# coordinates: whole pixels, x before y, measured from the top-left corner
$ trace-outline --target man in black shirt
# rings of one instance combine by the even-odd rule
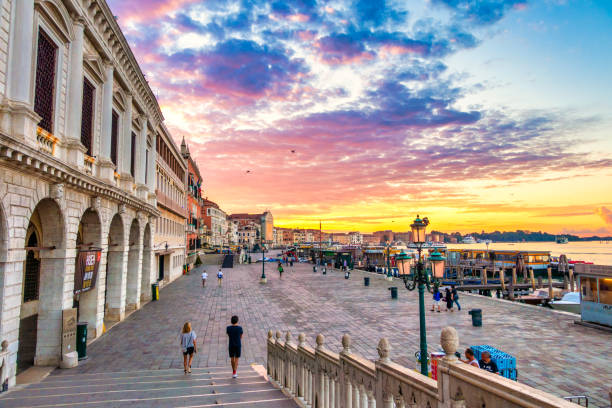
[[[480,368],[481,368],[492,373],[498,373],[498,368],[495,362],[491,360],[490,355],[490,353],[486,351],[485,350],[482,354],[482,358],[479,362]]]
[[[241,355],[241,340],[243,333],[242,327],[237,325],[238,321],[238,316],[231,316],[231,325],[226,327],[226,332],[229,338],[229,356],[230,356],[233,373],[232,377],[237,379],[238,375],[237,374],[238,362]]]

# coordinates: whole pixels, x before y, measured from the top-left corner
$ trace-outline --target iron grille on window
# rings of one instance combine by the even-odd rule
[[[93,129],[94,107],[94,102],[95,88],[85,77],[83,88],[82,122],[81,133],[81,142],[87,149],[86,155],[92,156],[92,137]]]
[[[43,129],[52,133],[53,119],[54,95],[55,73],[57,47],[49,37],[45,34],[43,30],[39,30],[37,54],[36,81],[34,111],[41,116],[41,120],[38,125]]]
[[[136,135],[133,131],[131,134],[131,153],[130,172],[133,178],[134,176],[135,178],[135,159],[136,139]]]
[[[117,165],[117,157],[118,127],[119,115],[113,110],[112,113],[111,136],[111,160],[113,164]]]
[[[27,251],[25,273],[23,287],[23,302],[27,302],[39,299],[39,284],[40,264],[40,260],[36,259],[34,251]]]

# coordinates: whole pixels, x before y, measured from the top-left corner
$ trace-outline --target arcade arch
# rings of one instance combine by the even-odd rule
[[[126,310],[135,310],[139,308],[140,302],[140,287],[142,247],[140,229],[140,225],[138,219],[134,218],[131,224],[129,235],[129,246],[127,266],[127,279]]]
[[[125,312],[124,304],[123,300],[126,292],[126,282],[124,272],[126,259],[125,254],[126,246],[123,220],[119,214],[115,214],[111,221],[108,236],[108,247],[104,286],[105,287],[104,302],[104,320],[109,323],[113,322],[117,322],[123,319]]]
[[[141,302],[148,301],[151,297],[150,286],[152,282],[151,273],[153,251],[152,253],[152,244],[151,228],[148,222],[144,229],[143,239],[142,272],[140,289],[141,295]]]

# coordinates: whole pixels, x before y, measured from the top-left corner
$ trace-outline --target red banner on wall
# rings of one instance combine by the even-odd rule
[[[75,273],[74,294],[78,294],[86,292],[94,288],[97,276],[99,264],[101,256],[101,251],[79,251],[77,259],[77,263]]]

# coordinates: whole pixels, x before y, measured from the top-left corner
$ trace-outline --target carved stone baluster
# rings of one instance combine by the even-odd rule
[[[269,378],[274,378],[273,374],[274,358],[273,350],[269,342],[274,339],[273,338],[273,333],[270,329],[268,332],[268,340],[267,369],[267,373]]]
[[[366,393],[366,390],[363,384],[360,387],[360,393],[361,401],[360,406],[363,408],[367,408],[368,406],[368,397]]]
[[[373,392],[369,390],[367,394],[368,402],[367,408],[376,408],[376,400]]]
[[[355,408],[361,408],[360,399],[360,392],[359,387],[357,384],[353,384],[352,386],[353,392],[352,401],[353,399],[352,407]]]
[[[352,384],[349,378],[346,378],[344,387],[345,389],[345,393],[343,396],[345,403],[346,408],[353,408],[352,403],[352,392],[353,394],[352,388]]]
[[[323,382],[323,389],[322,404],[323,408],[329,408],[330,406],[329,402],[330,388],[330,377],[325,373],[324,372],[322,376]]]
[[[279,357],[277,361],[276,367],[277,379],[276,379],[281,388],[283,387],[283,373],[282,371],[284,359],[282,353],[280,339],[281,341],[281,332],[277,330],[276,334],[276,338],[277,352],[279,353]]]
[[[394,408],[394,406],[393,395],[386,393],[384,393],[383,398],[383,408]]]
[[[332,408],[336,408],[335,385],[336,381],[334,377],[330,375],[329,380],[329,384],[328,403],[328,407]]]

